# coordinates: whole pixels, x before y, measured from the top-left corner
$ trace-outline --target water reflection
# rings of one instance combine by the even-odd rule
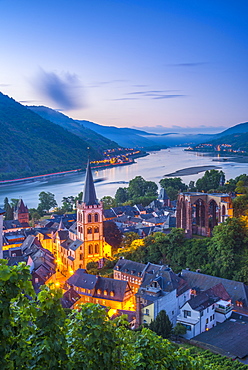
[[[238,163],[230,162],[228,158],[223,162],[206,154],[184,151],[183,148],[171,148],[155,152],[151,152],[149,156],[138,158],[135,163],[127,166],[123,166],[100,170],[94,170],[93,175],[95,180],[104,180],[95,183],[97,195],[99,199],[106,195],[113,196],[118,188],[127,186],[129,181],[136,176],[141,176],[147,180],[154,181],[158,184],[159,180],[165,175],[189,167],[199,166],[216,165],[226,173],[226,179],[234,178],[243,173],[247,173],[248,163]],[[5,197],[12,198],[22,198],[29,208],[38,206],[38,196],[41,191],[49,191],[56,195],[56,199],[59,204],[64,196],[76,195],[83,190],[85,175],[84,173],[75,173],[59,178],[51,178],[50,180],[4,186],[0,188],[0,205],[2,205]],[[193,175],[181,176],[184,183],[188,183],[192,180],[195,181],[205,173],[203,172]]]

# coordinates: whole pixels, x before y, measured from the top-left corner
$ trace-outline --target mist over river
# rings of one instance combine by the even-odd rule
[[[204,153],[184,151],[184,148],[171,148],[149,153],[151,154],[141,158],[135,159],[136,163],[129,165],[93,171],[97,196],[100,199],[106,195],[114,196],[116,191],[120,187],[126,187],[129,181],[136,176],[142,176],[145,180],[154,181],[159,185],[159,180],[163,178],[166,174],[170,174],[183,169],[191,168],[191,170],[182,172],[175,176],[180,177],[187,185],[191,180],[195,181],[200,177],[202,177],[208,166],[210,168],[222,169],[226,176],[226,180],[248,172],[248,163],[238,163],[228,159],[228,154],[225,158],[225,161],[221,158],[210,156]],[[12,198],[22,198],[25,204],[30,208],[36,208],[39,202],[38,196],[41,191],[50,192],[54,194],[59,206],[62,198],[70,195],[74,196],[83,190],[84,185],[85,173],[76,173],[62,177],[54,178],[27,183],[26,182],[10,185],[0,186],[0,204],[2,207],[5,197]],[[188,174],[194,172],[193,167],[204,167],[198,168],[201,172],[193,174]]]

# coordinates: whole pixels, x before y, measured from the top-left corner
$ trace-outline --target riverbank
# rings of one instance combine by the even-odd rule
[[[194,175],[199,173],[204,172],[208,170],[217,169],[215,170],[221,169],[221,167],[213,165],[211,167],[211,165],[209,166],[198,166],[186,168],[164,175],[164,177],[170,177],[185,176]]]
[[[22,183],[30,183],[38,181],[45,181],[50,179],[64,177],[68,175],[72,175],[78,173],[87,171],[85,167],[84,169],[79,169],[59,172],[46,174],[27,177],[23,178],[19,178],[7,180],[1,180],[0,183],[0,187],[8,186],[12,184],[17,185],[15,184]],[[124,162],[115,163],[96,166],[91,166],[93,170],[101,170],[109,168],[124,166],[130,165],[135,163],[134,157],[135,158],[139,158],[144,157],[149,155],[149,153],[147,152],[141,152],[140,154],[136,154],[132,156],[130,156],[130,161]]]

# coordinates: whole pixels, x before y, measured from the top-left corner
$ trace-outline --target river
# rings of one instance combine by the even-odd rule
[[[248,173],[248,163],[238,163],[228,160],[222,161],[212,157],[202,153],[184,151],[183,148],[172,148],[154,152],[151,152],[148,156],[136,159],[136,163],[129,165],[95,171],[93,171],[94,180],[98,180],[95,185],[98,198],[100,199],[105,195],[113,196],[118,188],[127,186],[128,182],[136,176],[140,175],[146,180],[153,181],[158,184],[160,179],[165,175],[185,168],[203,166],[216,166],[224,171],[227,179],[234,178],[239,175],[244,173]],[[22,198],[25,204],[30,208],[36,208],[38,204],[38,196],[41,191],[50,192],[54,194],[59,205],[61,205],[61,201],[64,196],[76,195],[83,190],[85,175],[84,173],[77,173],[61,177],[48,179],[44,181],[38,181],[27,183],[22,183],[10,185],[0,186],[0,205],[3,205],[4,197],[13,198]],[[186,176],[178,175],[184,182],[188,184],[190,180],[195,181],[204,174],[205,170],[200,173]]]

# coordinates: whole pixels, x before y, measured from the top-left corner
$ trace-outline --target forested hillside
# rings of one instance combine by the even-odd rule
[[[38,114],[45,119],[57,124],[86,141],[90,147],[95,147],[97,142],[97,149],[101,152],[106,149],[109,149],[118,147],[118,144],[114,142],[92,130],[80,124],[76,121],[61,113],[47,107],[43,106],[28,106],[27,108],[31,109],[34,112]]]
[[[82,139],[59,126],[44,119],[29,109],[23,106],[7,96],[0,93],[0,127],[1,135],[0,158],[0,180],[36,175],[45,174],[53,172],[84,168],[86,164],[89,152],[91,159],[101,158],[101,156],[96,149],[92,147],[88,150],[88,143]],[[97,141],[95,145],[97,148]]]

